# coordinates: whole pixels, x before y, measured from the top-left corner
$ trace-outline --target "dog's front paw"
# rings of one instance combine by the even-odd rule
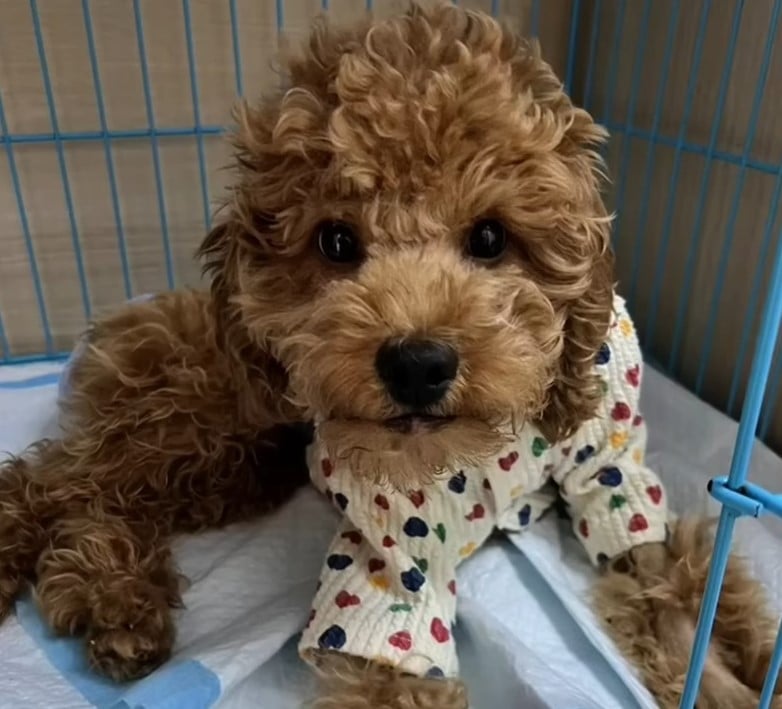
[[[170,657],[174,640],[174,628],[168,602],[159,589],[148,584],[132,582],[125,587],[124,593],[106,593],[97,599],[87,631],[87,654],[90,665],[97,671],[117,681],[125,681],[142,677],[156,669]]]
[[[665,709],[678,706],[689,662],[698,614],[706,582],[713,545],[710,524],[704,521],[684,520],[675,525],[668,543],[642,546],[609,563],[595,590],[595,607],[607,630],[624,655],[639,668],[647,686]],[[772,650],[777,620],[771,615],[762,586],[752,577],[738,558],[730,558],[698,695],[698,707],[704,709],[748,709],[756,707]],[[782,697],[778,696],[772,706],[782,705]]]

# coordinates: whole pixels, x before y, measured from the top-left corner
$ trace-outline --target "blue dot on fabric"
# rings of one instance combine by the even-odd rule
[[[411,517],[404,523],[403,530],[408,537],[420,537],[422,538],[427,536],[429,532],[429,528],[425,521],[418,517]]]
[[[344,494],[340,493],[336,493],[334,496],[334,500],[340,509],[344,511],[348,505],[348,498]]]
[[[441,679],[445,676],[443,671],[440,667],[436,666],[432,666],[426,673],[426,678],[437,679]]]
[[[408,590],[412,592],[417,592],[424,584],[426,580],[425,577],[418,568],[413,567],[408,571],[402,572],[400,576],[403,586]]]
[[[621,471],[615,467],[605,467],[599,473],[598,480],[601,485],[608,487],[616,487],[621,485],[623,477]]]
[[[521,526],[525,526],[529,524],[531,516],[531,508],[529,504],[525,504],[521,509],[518,514],[519,522]]]
[[[462,494],[464,492],[466,483],[466,477],[463,471],[461,471],[449,479],[448,484],[448,488],[453,492],[458,494]]]
[[[345,631],[340,625],[333,625],[321,634],[318,640],[318,646],[322,649],[341,649],[345,644],[347,639]]]
[[[353,562],[352,557],[342,554],[330,554],[327,559],[327,566],[333,570],[343,570],[349,567]]]
[[[605,365],[610,361],[611,357],[611,351],[609,346],[607,343],[603,343],[597,353],[595,361],[597,365]]]
[[[582,464],[592,456],[595,452],[595,448],[591,445],[587,445],[577,451],[575,458],[575,462],[578,464]]]

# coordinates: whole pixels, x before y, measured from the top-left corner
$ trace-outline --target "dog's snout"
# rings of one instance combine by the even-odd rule
[[[438,403],[446,394],[457,374],[459,361],[457,352],[448,344],[431,340],[396,340],[385,343],[378,352],[376,362],[377,371],[391,397],[399,404],[419,410]]]

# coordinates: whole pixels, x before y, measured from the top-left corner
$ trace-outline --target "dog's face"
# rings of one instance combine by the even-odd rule
[[[531,46],[517,42],[488,17],[443,7],[346,33],[316,28],[306,57],[291,63],[292,89],[256,110],[241,109],[236,143],[240,169],[229,218],[208,237],[201,251],[215,277],[214,292],[224,309],[226,327],[258,349],[270,351],[288,373],[287,395],[305,415],[313,417],[332,455],[349,459],[355,470],[402,485],[496,452],[512,428],[533,420],[551,440],[565,435],[592,413],[600,395],[591,362],[607,330],[611,300],[611,267],[607,241],[608,220],[599,195],[599,162],[593,150],[604,136],[585,111],[572,107],[553,74]]]

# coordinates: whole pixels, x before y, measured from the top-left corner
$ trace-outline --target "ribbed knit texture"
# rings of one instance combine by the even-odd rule
[[[405,493],[367,483],[338,461],[327,460],[317,443],[310,450],[311,475],[315,485],[328,495],[345,516],[328,554],[308,625],[299,646],[304,659],[314,660],[316,649],[339,651],[393,666],[419,676],[455,676],[459,668],[452,633],[456,603],[455,567],[483,544],[495,528],[518,533],[540,518],[560,494],[567,505],[575,532],[593,563],[597,565],[638,545],[665,540],[666,508],[661,482],[643,463],[647,432],[638,410],[642,361],[636,335],[622,299],[616,296],[609,337],[597,356],[595,368],[605,383],[606,393],[600,412],[569,439],[551,447],[534,426],[526,425],[507,449],[478,468],[458,471],[423,488]]]

